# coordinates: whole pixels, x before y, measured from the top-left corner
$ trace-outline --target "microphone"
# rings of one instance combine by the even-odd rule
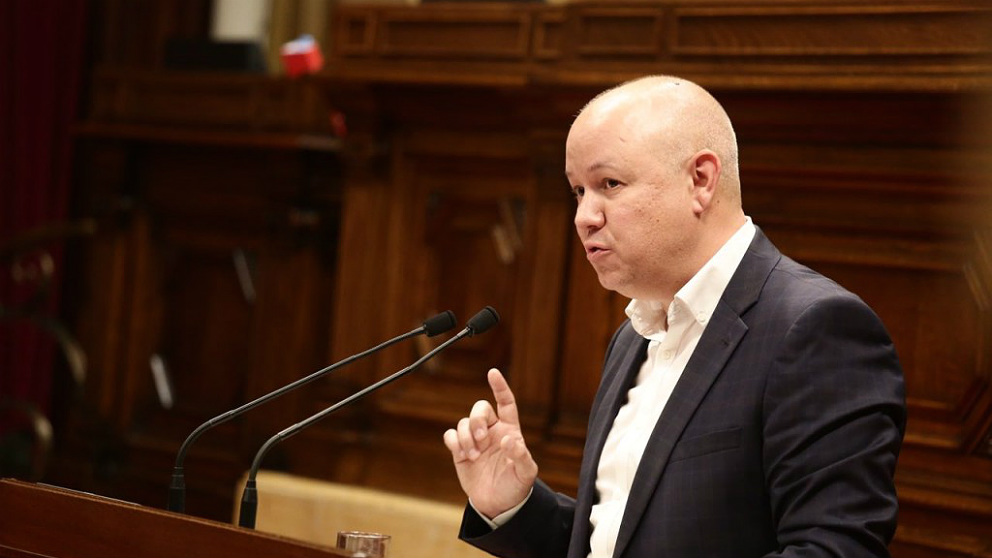
[[[177,455],[171,483],[167,510],[182,513],[185,508],[185,485],[183,463],[190,445],[207,430],[234,418],[264,403],[324,376],[334,370],[385,348],[400,341],[423,334],[432,337],[450,330],[457,324],[454,314],[449,310],[428,318],[423,322],[422,326],[384,342],[369,349],[346,358],[262,396],[237,408],[212,418],[195,429],[182,444]]]
[[[409,373],[453,343],[463,338],[483,333],[498,323],[499,315],[491,306],[487,306],[466,322],[465,328],[405,368],[371,385],[273,436],[264,443],[254,458],[243,493],[240,506],[239,526],[254,529],[257,515],[257,500],[256,477],[263,458],[270,449],[280,442],[296,434],[344,406],[353,402]]]

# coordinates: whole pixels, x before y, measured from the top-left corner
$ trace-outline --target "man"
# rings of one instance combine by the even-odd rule
[[[742,211],[736,141],[731,122],[719,103],[699,86],[680,78],[655,76],[630,82],[593,98],[574,121],[566,143],[566,174],[577,201],[575,227],[602,285],[632,299],[624,322],[608,347],[600,388],[592,407],[576,500],[555,493],[537,479],[538,469],[521,434],[513,395],[499,371],[488,373],[497,408],[482,400],[444,438],[469,501],[460,537],[500,557],[636,558],[869,557],[888,556],[887,546],[895,530],[897,505],[893,476],[905,424],[902,375],[893,346],[879,319],[862,301],[833,282],[783,256]]]

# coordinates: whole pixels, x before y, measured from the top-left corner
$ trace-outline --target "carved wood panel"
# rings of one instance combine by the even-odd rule
[[[117,441],[95,477],[85,471],[63,471],[77,486],[152,505],[165,503],[162,481],[168,478],[180,443],[198,424],[320,367],[326,344],[315,333],[330,326],[319,305],[328,305],[333,283],[329,265],[334,255],[334,199],[314,194],[328,187],[326,172],[310,172],[306,155],[221,148],[207,149],[169,145],[125,145],[96,141],[86,146],[95,163],[117,160],[122,167],[118,182],[106,168],[85,166],[83,173],[96,182],[87,205],[93,208],[127,199],[129,211],[121,222],[101,233],[86,261],[87,284],[80,290],[93,300],[77,318],[86,345],[115,347],[91,353],[91,368],[99,389],[98,411],[102,420],[112,422]],[[223,518],[230,514],[231,487],[275,425],[286,426],[299,418],[300,401],[291,395],[209,432],[193,446],[186,462],[189,510],[192,514]],[[334,162],[326,158],[320,165],[330,169]]]

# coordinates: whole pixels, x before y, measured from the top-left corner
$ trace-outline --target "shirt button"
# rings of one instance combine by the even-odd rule
[[[670,349],[663,351],[663,356],[665,360],[669,360],[673,358],[674,351]]]

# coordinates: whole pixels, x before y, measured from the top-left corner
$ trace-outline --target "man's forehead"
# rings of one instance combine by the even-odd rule
[[[566,145],[565,160],[565,175],[571,178],[604,170],[618,171],[623,161],[629,155],[625,155],[625,148],[629,145],[630,141],[625,141],[614,131],[593,130],[578,139],[570,137]]]
[[[566,157],[584,157],[588,159],[591,154],[602,154],[636,148],[656,132],[660,119],[647,118],[639,114],[620,110],[606,113],[580,115],[573,124],[566,139]]]

